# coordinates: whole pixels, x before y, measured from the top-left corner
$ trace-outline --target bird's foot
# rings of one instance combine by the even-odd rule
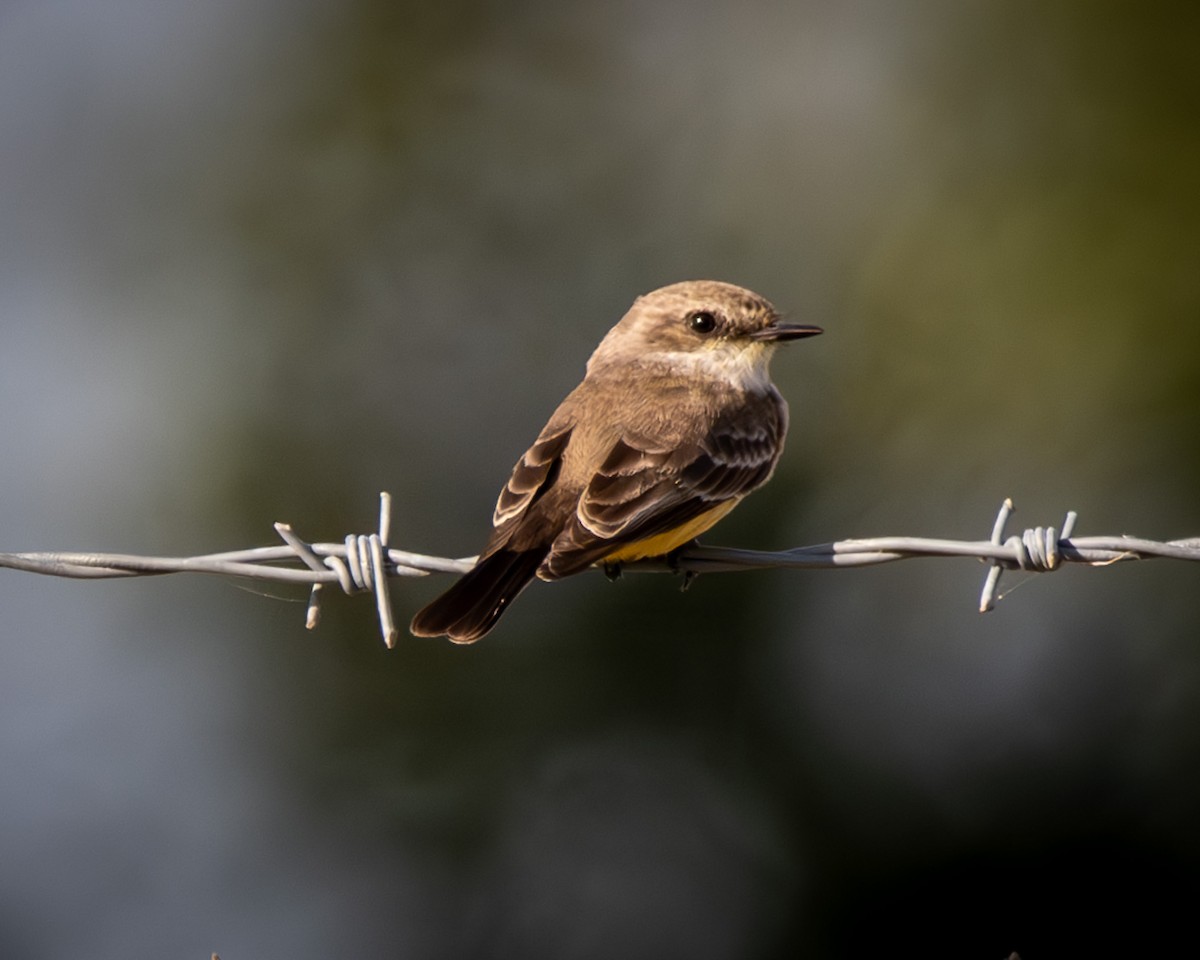
[[[680,587],[680,592],[686,592],[699,574],[696,570],[684,570],[680,564],[680,555],[689,549],[699,545],[699,539],[694,539],[676,548],[666,555],[666,562],[674,573],[683,575]]]

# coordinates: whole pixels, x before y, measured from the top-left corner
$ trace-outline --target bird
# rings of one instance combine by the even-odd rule
[[[786,322],[768,300],[745,288],[718,280],[694,280],[671,284],[638,297],[623,318],[607,333],[588,361],[583,381],[567,395],[513,469],[495,504],[491,533],[473,568],[414,616],[409,629],[416,636],[445,636],[457,643],[473,643],[488,633],[533,578],[555,581],[599,564],[612,568],[642,558],[666,556],[692,542],[771,478],[781,454],[788,425],[788,406],[769,376],[769,362],[778,344],[823,333],[819,326]]]

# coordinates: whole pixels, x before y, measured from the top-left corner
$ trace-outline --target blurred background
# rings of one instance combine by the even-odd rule
[[[635,3],[319,0],[4,0],[0,19],[0,550],[76,549],[183,555],[271,543],[276,519],[319,541],[373,529],[380,489],[395,494],[394,545],[454,557],[479,550],[499,484],[634,296],[680,278],[714,277],[747,285],[827,335],[780,352],[774,374],[793,411],[789,446],[775,479],[707,539],[768,550],[862,535],[986,537],[1003,497],[1017,501],[1016,526],[1058,523],[1075,508],[1081,533],[1173,538],[1200,534],[1200,76],[1196,5],[982,0]],[[531,588],[494,633],[473,648],[408,637],[384,651],[369,598],[330,597],[318,632],[304,631],[304,591],[193,577],[88,583],[0,571],[0,955],[24,957],[765,957],[1077,955],[1191,937],[1200,872],[1200,657],[1195,568],[1164,562],[1004,578],[1013,593],[985,618],[975,613],[983,566],[932,559],[858,571],[765,572],[703,577],[684,595],[671,577],[580,578]],[[448,580],[399,582],[392,595],[402,623]]]

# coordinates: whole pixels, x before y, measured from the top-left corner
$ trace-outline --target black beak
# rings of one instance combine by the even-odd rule
[[[752,339],[761,341],[778,342],[794,340],[818,335],[824,332],[820,326],[777,322],[751,334]]]

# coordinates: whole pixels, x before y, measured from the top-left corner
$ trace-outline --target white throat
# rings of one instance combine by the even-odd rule
[[[732,349],[724,345],[718,345],[708,349],[666,352],[656,355],[682,373],[709,378],[724,382],[738,390],[755,393],[765,393],[772,389],[769,371],[769,364],[772,352],[772,345],[755,343],[748,346],[741,345]]]

